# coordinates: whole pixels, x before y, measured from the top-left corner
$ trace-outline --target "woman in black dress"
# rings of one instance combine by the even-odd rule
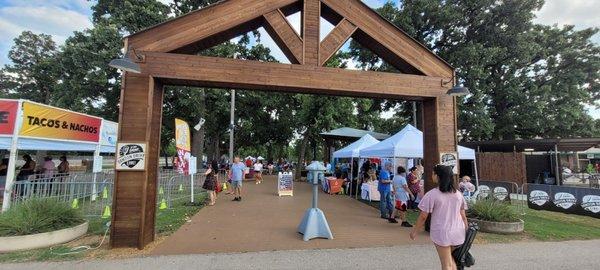
[[[209,206],[213,206],[215,204],[216,200],[216,187],[218,183],[217,182],[216,175],[218,171],[218,166],[216,160],[213,160],[207,171],[205,173],[205,180],[203,186],[204,189],[208,191],[209,197],[210,203],[209,201]]]

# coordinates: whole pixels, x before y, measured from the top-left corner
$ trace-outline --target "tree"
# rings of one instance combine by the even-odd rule
[[[35,34],[30,31],[24,31],[18,37],[14,39],[14,44],[10,50],[8,56],[12,63],[5,66],[0,72],[0,94],[6,98],[21,98],[43,103],[48,104],[53,104],[55,100],[54,95],[58,82],[57,75],[59,71],[56,67],[55,59],[57,54],[56,44],[49,35],[43,34]]]
[[[599,48],[589,39],[598,31],[593,29],[576,31],[571,27],[541,26],[533,23],[534,13],[544,5],[542,0],[505,1],[485,0],[476,1],[460,0],[403,0],[399,6],[389,3],[378,9],[379,13],[446,60],[455,68],[459,82],[470,88],[472,95],[459,99],[459,131],[463,139],[471,140],[546,137],[567,137],[592,136],[599,133],[583,105],[592,103],[598,96]],[[356,61],[362,62],[361,67],[376,68],[377,59],[366,57],[364,52],[360,50],[353,52]]]

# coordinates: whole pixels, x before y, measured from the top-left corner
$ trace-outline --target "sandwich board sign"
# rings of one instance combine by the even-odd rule
[[[279,172],[278,175],[278,196],[293,196],[293,174],[290,172]]]

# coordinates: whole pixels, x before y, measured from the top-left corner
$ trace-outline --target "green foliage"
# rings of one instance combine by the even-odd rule
[[[48,232],[67,228],[82,224],[84,220],[80,212],[76,209],[72,209],[68,203],[58,201],[51,199],[30,199],[12,207],[7,212],[0,214],[0,236],[10,236],[25,235]]]
[[[480,199],[473,203],[469,203],[469,208],[467,212],[468,217],[482,220],[486,221],[499,222],[514,222],[519,220],[518,215],[514,208],[512,208],[510,204],[506,202],[488,198],[484,199]]]
[[[50,35],[42,34],[35,34],[29,31],[24,31],[18,37],[14,39],[14,45],[10,50],[8,56],[12,63],[5,66],[0,72],[0,97],[9,98],[21,98],[43,103],[50,104],[54,103],[54,96],[58,81],[57,79],[59,71],[56,67],[55,60],[58,52],[55,44]]]
[[[600,130],[585,110],[584,104],[593,106],[600,93],[600,47],[590,40],[599,29],[574,30],[573,26],[558,27],[537,25],[532,22],[535,14],[543,5],[543,0],[505,1],[483,0],[476,1],[460,0],[404,0],[398,7],[390,1],[376,11],[435,52],[455,67],[459,82],[470,88],[472,95],[460,100],[459,129],[463,139],[471,140],[488,139],[512,139],[519,138],[599,136]],[[367,69],[385,68],[380,58],[352,43],[351,54],[360,67]]]

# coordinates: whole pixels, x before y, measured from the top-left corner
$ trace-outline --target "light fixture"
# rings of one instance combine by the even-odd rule
[[[470,94],[470,92],[468,88],[463,86],[457,85],[448,90],[446,94],[452,96],[464,96]]]
[[[527,152],[532,152],[535,150],[532,148],[525,148],[524,151]]]
[[[205,123],[205,119],[204,118],[200,118],[199,122],[194,126],[194,128],[197,132],[198,131],[200,130],[202,125]]]
[[[141,70],[140,66],[129,58],[129,49],[125,54],[123,58],[114,59],[110,61],[109,66],[120,70],[140,74]],[[144,57],[139,55],[135,52],[135,49],[132,49],[133,55],[136,59],[136,61],[143,61]]]
[[[456,85],[454,86],[446,92],[447,95],[452,96],[464,96],[470,94],[470,92],[468,88],[460,85]],[[443,79],[441,82],[441,86],[443,87],[447,85],[448,84],[453,82],[455,78],[454,74],[453,76],[450,80],[445,82]]]

